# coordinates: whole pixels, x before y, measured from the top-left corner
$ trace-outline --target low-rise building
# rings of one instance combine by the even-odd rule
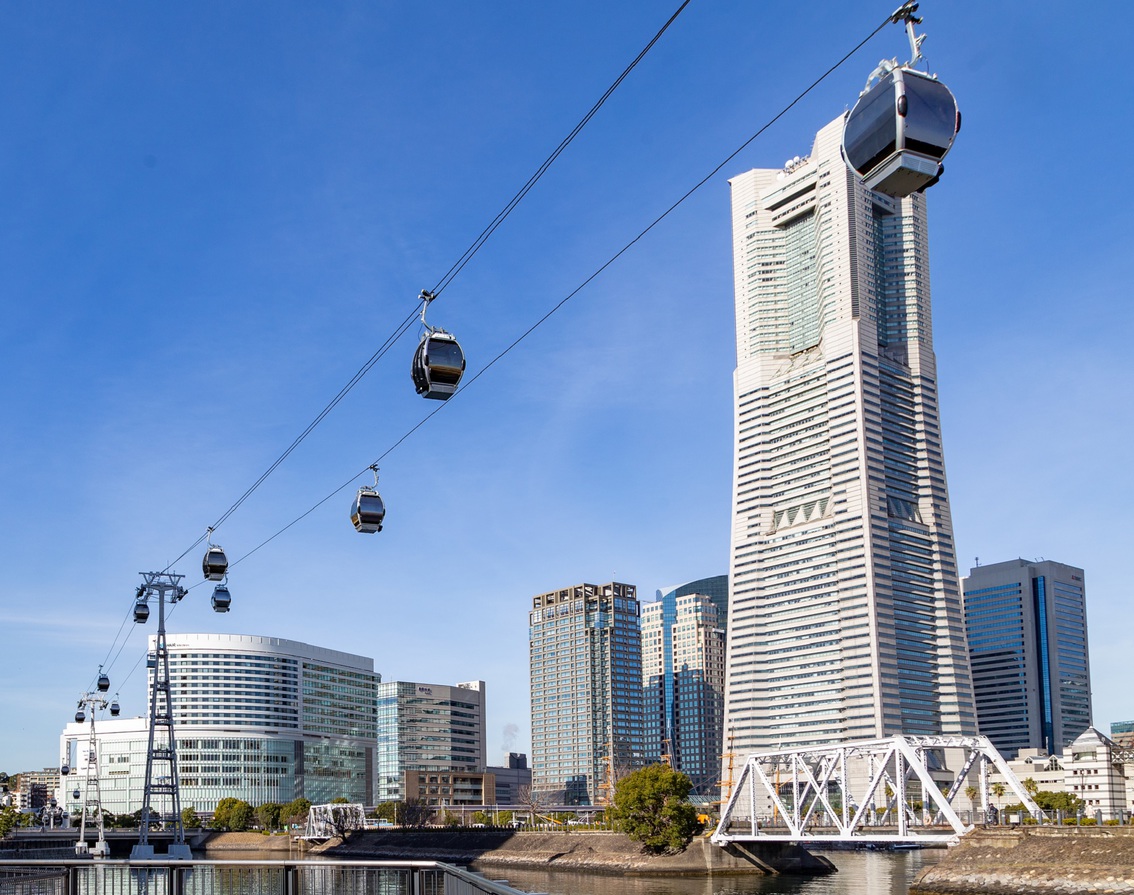
[[[1101,815],[1104,820],[1117,819],[1123,811],[1128,815],[1134,808],[1134,753],[1123,748],[1094,728],[1088,728],[1065,749],[1063,756],[1050,755],[1038,749],[1022,749],[1016,759],[1007,762],[1010,770],[1027,787],[1034,785],[1034,790],[1075,795],[1084,802],[1083,814],[1087,816]],[[998,808],[1017,803],[1019,798],[1007,787],[999,796],[996,792],[1008,782],[998,773],[992,772],[988,778],[993,788],[992,804]]]
[[[527,755],[522,753],[507,753],[507,766],[487,768],[495,777],[495,804],[502,806],[517,806],[523,804],[526,792],[530,791],[532,783],[532,771],[528,766]]]
[[[416,799],[419,803],[444,809],[489,806],[496,804],[495,777],[491,772],[430,772],[415,770],[404,770],[402,791],[407,799]]]

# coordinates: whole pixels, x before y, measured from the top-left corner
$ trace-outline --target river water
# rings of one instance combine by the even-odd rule
[[[941,850],[897,851],[835,851],[823,853],[838,867],[839,872],[821,877],[776,876],[648,877],[617,875],[601,875],[563,871],[542,871],[493,868],[483,870],[488,879],[506,879],[509,885],[527,892],[538,892],[550,895],[908,895],[910,883],[923,867],[935,862],[945,853]]]

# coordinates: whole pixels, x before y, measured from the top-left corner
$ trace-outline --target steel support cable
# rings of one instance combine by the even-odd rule
[[[438,296],[458,274],[527,194],[562,153],[601,108],[613,93],[637,66],[689,4],[690,0],[684,0],[653,37],[607,89],[598,100],[539,167],[536,171],[446,273],[431,291]]]
[[[220,527],[242,504],[348,394],[353,388],[400,338],[410,327],[419,314],[416,309],[406,317],[395,331],[350,380],[291,444],[253,484],[211,527],[215,530]]]
[[[598,276],[711,179],[727,164],[785,115],[888,25],[893,19],[889,17],[845,54],[752,135],[602,265],[483,367],[455,394],[424,417],[384,452],[375,463],[380,462],[457,396],[461,394],[487,371]],[[301,521],[354,482],[358,477],[369,470],[369,466],[354,475],[303,513],[231,564],[233,567],[247,559]],[[193,546],[200,543],[202,536]]]
[[[335,407],[397,341],[413,323],[418,313],[415,309],[386,340],[386,341],[340,390],[337,394],[294,440],[291,444],[218,520],[211,528],[215,530],[253,494],[259,487]],[[109,657],[113,653],[122,629],[120,628],[107,654],[107,674],[113,666],[129,638],[129,632],[111,661]],[[207,538],[207,533],[199,537],[163,569],[165,573]],[[127,616],[127,621],[132,613],[132,607]],[[199,582],[189,589],[193,588],[204,582]]]
[[[431,292],[435,297],[446,288],[528,193],[653,47],[687,6],[691,0],[684,0],[681,4],[647,44],[606,90],[598,100],[483,231],[448,270]],[[289,447],[211,527],[217,530],[273,472],[374,365],[393,343],[388,341],[360,370]],[[204,534],[164,568],[165,572],[206,539]],[[416,312],[405,320],[393,341],[397,340],[404,333],[412,319],[417,316]]]
[[[378,464],[434,416],[462,394],[485,373],[602,273],[710,180],[725,166],[800,102],[892,21],[889,17],[829,68],[700,180],[667,208],[590,275],[471,377],[463,387],[425,416],[382,453],[374,463]],[[361,475],[370,470],[370,465],[354,475],[299,516],[231,564],[233,566],[247,559],[348,487]]]
[[[127,624],[131,619],[132,613],[132,609],[127,612],[119,628],[104,660],[103,666],[105,666],[107,675],[117,659],[117,654],[114,655],[114,660],[111,660],[111,655],[118,644],[118,640]],[[122,643],[124,647],[126,641],[129,637],[129,631]],[[122,649],[119,648],[119,655]]]
[[[402,322],[386,341],[354,375],[350,380],[291,444],[221,517],[212,527],[214,531],[244,502],[299,445],[367,373],[410,327],[419,314],[415,308]],[[129,639],[129,632],[111,661],[109,655],[113,653],[122,630],[121,626],[107,654],[106,670],[108,674],[114,665]],[[166,572],[207,538],[207,533],[200,536],[162,570]],[[205,582],[198,582],[187,589],[192,589]],[[132,607],[127,616],[127,621],[132,614]]]

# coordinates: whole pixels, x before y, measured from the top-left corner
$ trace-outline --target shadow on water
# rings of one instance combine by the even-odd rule
[[[538,892],[553,895],[908,895],[910,883],[923,867],[936,862],[944,853],[937,850],[903,852],[863,851],[837,851],[823,853],[838,867],[839,873],[818,877],[771,876],[650,877],[581,873],[570,871],[525,870],[499,867],[477,868],[489,879],[506,879],[509,885],[527,892]]]

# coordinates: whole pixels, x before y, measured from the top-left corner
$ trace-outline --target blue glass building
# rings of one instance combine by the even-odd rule
[[[1042,749],[1049,754],[1059,754],[1092,724],[1091,697],[1083,570],[1057,562],[1015,560],[972,568],[963,582],[966,627],[980,732],[989,738],[1002,754],[1011,757],[1024,748]]]
[[[728,575],[721,575],[658,591],[656,602],[643,604],[641,612],[645,749],[648,758],[664,760],[689,777],[697,792],[706,794],[716,789],[719,777],[723,730],[724,657],[728,596]]]

